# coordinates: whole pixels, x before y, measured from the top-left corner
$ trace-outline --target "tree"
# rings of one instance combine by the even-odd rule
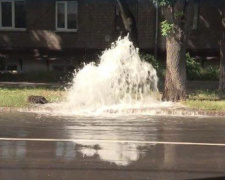
[[[136,22],[135,18],[133,14],[130,10],[126,1],[127,0],[117,0],[117,2],[120,14],[123,21],[124,26],[126,31],[126,34],[129,33],[129,37],[132,42],[133,42],[135,46],[138,46],[138,38],[137,31]]]
[[[165,86],[162,99],[165,101],[178,101],[186,99],[186,60],[185,56],[186,54],[186,50],[187,38],[190,32],[194,13],[193,11],[194,0],[156,0],[161,6],[165,6],[162,9],[166,20],[161,23],[162,35],[166,36],[166,49],[167,53],[166,68],[166,73]]]
[[[222,31],[220,43],[220,74],[219,91],[221,92],[225,92],[225,2],[223,2],[222,15],[221,22],[222,20]]]

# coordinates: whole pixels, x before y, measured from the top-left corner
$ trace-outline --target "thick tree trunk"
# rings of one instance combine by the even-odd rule
[[[129,33],[129,37],[132,42],[133,42],[135,46],[138,46],[138,37],[137,32],[136,21],[134,16],[130,10],[126,1],[127,0],[117,0],[118,5],[120,14],[122,18],[123,22],[126,32],[126,34]]]
[[[223,11],[222,22],[222,32],[220,44],[220,75],[219,90],[221,92],[225,92],[225,3],[224,5]]]
[[[163,100],[166,101],[174,101],[185,100],[186,96],[186,62],[185,58],[186,50],[185,44],[184,42],[185,40],[181,38],[177,39],[176,37],[171,37],[173,38],[167,38],[167,65],[166,72],[165,87],[163,95]]]
[[[162,100],[167,101],[178,101],[186,99],[186,45],[187,37],[189,33],[193,16],[193,1],[180,0],[176,1],[174,5],[169,7],[165,9],[165,16],[168,23],[173,24],[173,29],[168,35],[166,39],[166,45],[167,57],[166,66],[167,64],[166,71],[165,87],[164,90]]]

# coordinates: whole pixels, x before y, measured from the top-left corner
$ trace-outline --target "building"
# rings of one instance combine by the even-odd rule
[[[118,37],[123,26],[123,24],[117,9],[115,0],[15,0],[0,0],[0,58],[5,60],[6,65],[4,70],[14,70],[26,72],[43,71],[67,71],[72,69],[84,61],[90,61],[95,60],[96,55],[111,44]],[[191,37],[188,41],[188,49],[197,54],[205,54],[205,56],[218,53],[219,46],[218,42],[220,37],[221,32],[220,7],[221,0],[196,0],[195,11],[195,15],[193,23],[193,29]],[[139,48],[153,53],[157,44],[157,49],[160,54],[165,52],[165,40],[160,34],[160,21],[164,20],[159,10],[159,21],[157,21],[157,8],[148,0],[129,0],[129,6],[135,17],[137,22],[139,44]]]

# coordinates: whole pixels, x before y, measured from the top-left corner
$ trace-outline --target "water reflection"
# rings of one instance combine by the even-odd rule
[[[3,159],[11,159],[13,158],[22,159],[26,157],[27,149],[26,145],[27,146],[25,141],[4,141],[0,143],[0,147],[1,157]]]
[[[92,157],[98,155],[101,160],[106,161],[111,163],[115,163],[117,165],[126,166],[133,162],[138,160],[140,156],[140,152],[139,148],[144,145],[140,145],[133,143],[126,143],[106,142],[102,142],[98,143],[98,145],[92,142],[92,143],[83,142],[81,145],[82,147],[78,150],[84,155],[82,156]],[[98,147],[98,149],[95,148]]]
[[[80,143],[72,142],[56,142],[56,146],[55,153],[56,157],[62,159],[69,161],[77,160],[82,157],[83,158],[96,158],[96,156],[99,160],[108,162],[113,163],[120,166],[126,166],[133,162],[137,161],[141,155],[141,153],[143,157],[143,151],[140,151],[141,147],[143,147],[147,145],[131,143],[103,142],[89,142],[83,141],[85,142],[78,142]]]
[[[76,145],[75,147],[76,144],[71,142],[56,142],[56,148],[55,153],[56,157],[63,158],[66,160],[70,161],[74,160],[76,155],[75,149]]]
[[[225,168],[225,146],[201,146],[164,144],[158,145],[143,143],[152,141],[171,142],[197,142],[223,143],[225,140],[225,122],[223,118],[210,118],[176,117],[170,118],[164,117],[134,116],[114,118],[87,118],[73,117],[69,118],[55,117],[46,117],[36,118],[36,116],[31,114],[11,115],[5,115],[0,114],[0,137],[18,137],[43,139],[55,139],[50,141],[0,141],[0,179],[34,179],[46,179],[46,177],[53,179],[81,179],[85,176],[85,179],[110,179],[110,177],[119,179],[195,179],[191,176],[201,172],[206,178],[206,174],[223,173]],[[172,178],[168,178],[168,173],[170,174]],[[66,139],[62,142],[58,139]],[[173,176],[178,173],[177,178]],[[97,176],[92,176],[94,172]]]
[[[13,123],[17,125],[17,128],[9,128],[8,131],[16,135],[16,137],[32,138],[36,137],[42,139],[43,137],[59,139],[71,139],[71,142],[59,141],[46,142],[8,141],[0,142],[0,148],[1,156],[6,159],[9,158],[13,159],[13,157],[22,159],[29,158],[38,158],[39,161],[49,159],[54,159],[70,163],[85,159],[93,159],[97,161],[102,161],[121,166],[127,166],[132,163],[139,160],[141,156],[144,156],[145,152],[143,149],[146,145],[137,143],[139,141],[146,141],[150,136],[152,140],[157,140],[157,135],[155,135],[158,130],[156,124],[160,122],[153,119],[150,124],[145,124],[150,122],[144,119],[140,121],[132,117],[127,118],[127,117],[102,119],[84,118],[64,118],[41,117],[42,121],[35,116],[35,118],[31,115],[22,119],[22,115],[20,121],[14,121],[14,118],[10,119]],[[135,141],[136,143],[126,142],[126,140]],[[122,143],[121,140],[125,140]]]
[[[79,141],[78,143],[74,142],[43,142],[9,141],[0,142],[0,158],[7,161],[10,160],[31,160],[36,158],[38,163],[43,160],[47,159],[53,159],[57,160],[58,159],[63,162],[69,163],[70,162],[78,162],[81,160],[93,158],[96,161],[103,161],[111,163],[120,166],[126,166],[134,162],[139,160],[139,158],[144,156],[146,151],[145,150],[147,145],[140,144],[134,143],[108,142],[88,142],[84,141],[84,142]]]

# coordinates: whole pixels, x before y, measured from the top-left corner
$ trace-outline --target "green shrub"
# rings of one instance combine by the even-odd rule
[[[200,63],[196,61],[193,57],[191,57],[189,53],[186,54],[187,68],[187,79],[189,80],[193,80],[212,81],[219,80],[219,68],[214,67],[210,66],[203,68]]]
[[[192,80],[201,79],[201,70],[202,68],[200,63],[195,61],[196,60],[192,57],[191,57],[189,53],[186,54],[187,70],[186,68],[187,72],[187,76],[188,80]]]
[[[200,62],[196,61],[193,57],[191,57],[189,53],[186,54],[187,70],[187,79],[189,80],[193,80],[198,81],[196,80],[203,81],[212,81],[219,80],[219,68],[213,67],[214,66],[209,66],[205,68],[202,67]],[[163,66],[162,62],[155,59],[154,56],[153,56],[149,54],[141,54],[141,58],[148,62],[152,64],[155,69],[156,69],[158,77],[161,79],[164,79],[165,77],[165,71],[166,67],[164,66]]]
[[[210,66],[204,69],[202,67],[202,76],[200,80],[219,80],[219,68],[215,68],[215,67]]]

